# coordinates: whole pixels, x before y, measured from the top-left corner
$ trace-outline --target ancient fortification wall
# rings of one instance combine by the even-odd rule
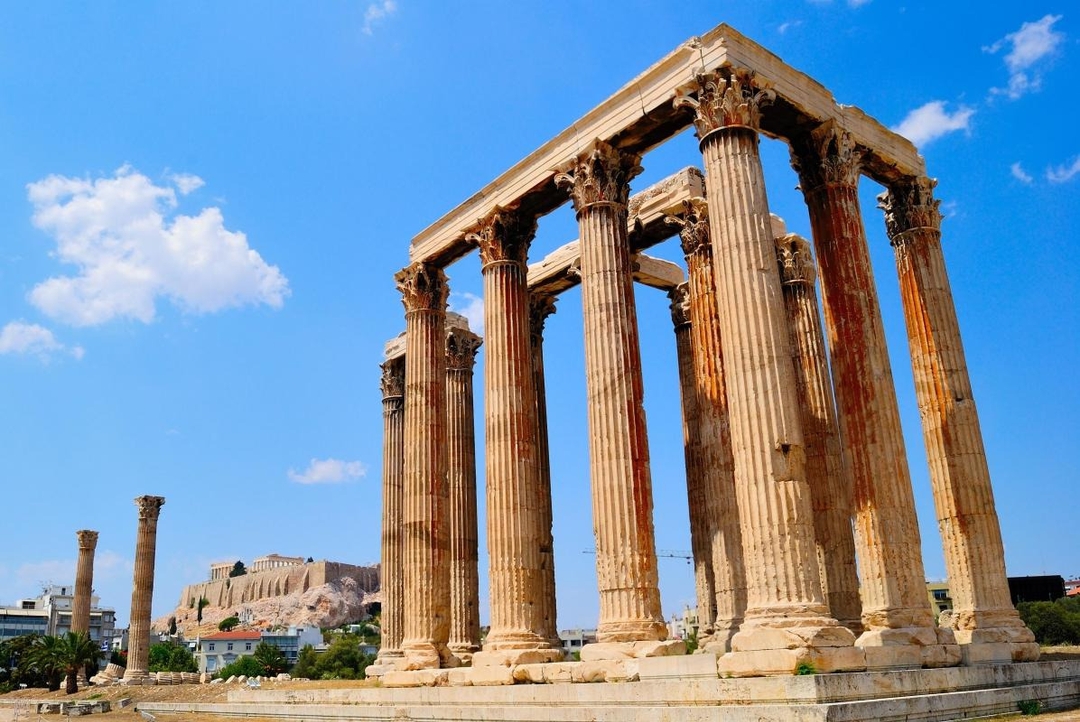
[[[379,571],[377,566],[362,567],[338,562],[320,561],[301,565],[248,573],[237,577],[203,582],[185,586],[178,604],[178,609],[193,608],[200,598],[207,599],[210,606],[223,608],[270,598],[305,592],[312,588],[348,578],[353,579],[362,590],[373,592],[379,588]]]

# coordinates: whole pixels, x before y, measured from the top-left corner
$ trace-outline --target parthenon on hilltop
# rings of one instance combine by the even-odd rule
[[[824,87],[724,24],[675,50],[414,238],[406,267],[395,276],[405,307],[405,337],[390,344],[384,368],[383,646],[374,668],[387,686],[416,684],[417,675],[451,667],[450,685],[633,678],[633,669],[686,654],[682,641],[668,639],[661,615],[634,281],[669,292],[682,395],[688,505],[702,643],[694,659],[711,664],[713,678],[789,675],[801,666],[820,672],[964,666],[1037,660],[1039,647],[1011,604],[989,472],[941,246],[939,202],[914,145],[853,106],[838,105]],[[563,661],[557,636],[543,331],[557,294],[579,283],[581,289],[599,619],[596,644],[584,646],[578,666]],[[879,200],[896,262],[918,402],[954,610],[937,621],[927,599],[919,533],[897,401],[858,197],[862,175],[885,186]],[[477,248],[484,292],[484,421],[490,632],[480,640],[472,368],[481,340],[460,317],[448,316],[445,267]],[[760,134],[787,143],[809,212],[812,239],[792,235],[770,214],[759,151]],[[631,190],[644,154],[693,124],[700,146],[702,172],[691,167],[639,193]],[[539,218],[569,201],[577,215],[580,239],[529,266],[529,249]],[[678,234],[686,268],[645,255],[649,247]]]

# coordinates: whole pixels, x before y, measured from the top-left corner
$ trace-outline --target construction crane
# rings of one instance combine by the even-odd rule
[[[657,550],[656,555],[659,558],[666,558],[685,559],[687,564],[691,564],[693,560],[693,556],[690,552],[677,550]],[[588,549],[581,552],[585,554],[595,555],[596,553],[595,549]]]

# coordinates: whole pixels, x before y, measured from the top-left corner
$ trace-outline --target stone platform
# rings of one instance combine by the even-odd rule
[[[429,686],[413,688],[302,689],[265,691],[243,690],[230,693],[226,704],[141,703],[138,709],[156,714],[193,712],[226,716],[313,720],[385,720],[547,722],[551,720],[614,722],[637,720],[692,722],[781,722],[942,721],[1014,713],[1021,702],[1037,701],[1044,711],[1080,706],[1080,661],[1056,661],[970,667],[759,678],[722,679],[710,674],[692,657],[642,660],[638,681],[586,684],[564,683],[491,686]]]

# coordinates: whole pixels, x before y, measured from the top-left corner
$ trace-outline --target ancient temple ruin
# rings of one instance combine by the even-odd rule
[[[597,643],[582,649],[583,662],[615,662],[683,654],[683,642],[668,640],[661,616],[634,282],[670,293],[682,395],[690,521],[703,656],[715,660],[714,677],[789,675],[802,664],[820,672],[943,667],[1036,660],[1039,648],[1010,603],[1002,544],[982,439],[943,256],[935,185],[913,145],[853,106],[838,105],[825,88],[725,25],[674,51],[411,240],[408,264],[396,277],[405,308],[405,339],[391,344],[384,367],[383,649],[374,669],[388,685],[413,683],[402,672],[469,666],[478,680],[537,681],[563,657],[557,641],[543,344],[543,325],[560,291],[581,284],[599,615]],[[955,610],[939,625],[928,602],[908,463],[878,300],[871,265],[857,194],[863,175],[886,187],[879,201],[894,251],[935,502]],[[472,433],[472,364],[481,340],[460,322],[447,323],[447,265],[478,249],[484,292],[484,489],[487,505],[491,629],[481,646],[477,624],[476,475]],[[758,147],[761,134],[787,143],[810,214],[812,239],[790,234],[770,213]],[[638,194],[631,191],[645,153],[692,125],[699,140],[703,172],[690,168]],[[540,217],[569,202],[578,216],[580,240],[529,266],[529,248]],[[644,255],[647,248],[678,233],[686,259],[685,269]]]

